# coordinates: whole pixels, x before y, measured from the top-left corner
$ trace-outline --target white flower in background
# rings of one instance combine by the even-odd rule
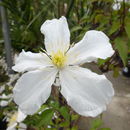
[[[5,86],[3,85],[1,86],[0,87],[0,94],[5,90]]]
[[[7,106],[9,103],[10,102],[6,101],[2,100],[4,101],[0,101],[0,106],[3,107]]]
[[[1,95],[0,96],[0,106],[3,107],[7,106],[9,104],[9,100],[7,100],[11,97],[6,96],[8,95],[3,94]]]
[[[112,6],[113,10],[119,10],[121,7],[121,2],[122,4],[123,0],[114,0],[114,2]],[[129,0],[124,0],[124,3],[125,2],[130,2]]]
[[[51,87],[54,82],[57,75],[59,76],[60,83],[61,87],[61,93],[66,99],[68,104],[78,113],[84,116],[90,116],[95,117],[106,109],[106,104],[108,104],[114,94],[114,90],[113,90],[111,82],[103,75],[99,75],[93,72],[88,69],[80,67],[79,65],[84,63],[89,62],[97,61],[98,58],[106,59],[108,57],[112,56],[114,52],[110,43],[109,44],[109,39],[103,32],[99,31],[92,30],[87,32],[81,41],[77,43],[74,47],[70,48],[70,34],[66,18],[62,16],[60,19],[56,19],[50,20],[45,21],[41,27],[41,31],[45,36],[45,43],[46,53],[35,53],[22,51],[16,61],[15,65],[12,69],[18,72],[25,72],[17,82],[13,90],[14,94],[14,98],[15,102],[19,105],[20,109],[26,114],[33,114],[38,111],[41,105],[46,102],[46,101],[50,95],[51,91]]]
[[[19,126],[19,128],[20,126],[22,130],[22,128],[26,129],[26,125],[22,123],[21,123],[26,117],[26,116],[19,108],[17,113],[16,111],[11,117],[9,121],[8,127],[7,130],[15,130],[15,126],[16,127],[18,123],[20,123]]]
[[[114,3],[112,6],[113,10],[119,10],[121,8],[121,4],[119,3]]]
[[[11,101],[12,99],[12,94],[6,95],[3,93],[4,94],[0,95],[0,106],[3,107],[7,106]]]

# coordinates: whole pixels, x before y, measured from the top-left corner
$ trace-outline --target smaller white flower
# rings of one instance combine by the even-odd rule
[[[2,100],[4,101],[0,101],[0,106],[3,107],[7,106],[9,102],[10,101],[6,101]]]
[[[0,94],[5,90],[5,86],[0,86]]]
[[[0,106],[5,107],[6,106],[11,102],[12,98],[12,94],[6,95],[3,93],[0,97],[1,102],[0,100]]]
[[[113,10],[119,10],[121,8],[121,4],[119,3],[114,3],[112,6]]]
[[[14,100],[19,106],[22,111],[27,114],[33,114],[38,111],[41,105],[46,102],[51,93],[51,87],[55,80],[58,74],[59,80],[57,83],[61,85],[61,93],[65,98],[67,102],[75,111],[81,115],[86,116],[90,116],[94,117],[106,110],[106,106],[110,101],[114,94],[114,90],[113,90],[111,82],[103,75],[99,75],[89,70],[90,69],[80,67],[80,64],[83,64],[87,62],[96,62],[98,58],[105,59],[113,55],[114,51],[109,41],[109,39],[103,32],[99,31],[92,30],[87,32],[81,41],[77,43],[72,47],[70,45],[70,34],[67,22],[65,17],[61,17],[60,19],[56,19],[50,20],[45,21],[41,27],[41,31],[45,36],[45,46],[46,50],[45,53],[35,53],[22,51],[16,61],[15,65],[13,69],[18,72],[25,72],[17,82],[13,90],[14,94]]]
[[[8,82],[5,84],[11,87],[8,89],[12,89],[11,86],[12,88],[12,83],[18,79],[19,78],[19,74],[10,74],[9,77],[10,78],[9,82]]]
[[[9,121],[8,127],[7,130],[15,130],[15,128],[17,125],[17,124],[22,122],[26,117],[26,116],[19,108],[17,113],[16,111],[11,117]]]
[[[19,127],[18,130],[26,130],[27,129],[27,125],[23,123],[19,123]]]
[[[9,97],[3,93],[0,97],[0,99],[8,99]]]
[[[121,8],[121,4],[123,1],[123,0],[114,0],[114,2],[112,6],[113,10],[119,10]],[[126,3],[129,2],[130,4],[130,1],[128,0],[124,0],[125,3],[126,1]]]

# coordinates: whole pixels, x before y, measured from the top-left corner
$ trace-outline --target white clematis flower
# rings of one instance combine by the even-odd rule
[[[95,61],[99,58],[105,59],[113,55],[114,51],[110,43],[109,44],[109,39],[103,32],[99,31],[92,30],[87,32],[81,41],[77,43],[74,47],[70,48],[70,34],[66,18],[62,16],[60,19],[56,19],[50,20],[45,21],[41,27],[41,31],[45,36],[45,43],[46,53],[35,53],[22,51],[16,61],[16,63],[13,69],[19,72],[25,72],[17,82],[13,90],[14,94],[14,98],[15,102],[19,105],[20,109],[26,114],[34,114],[39,109],[42,104],[46,102],[46,101],[50,95],[51,91],[51,87],[54,82],[58,73],[61,87],[61,92],[67,101],[68,105],[69,105],[78,113],[84,116],[88,116],[95,117],[106,109],[106,104],[108,104],[114,94],[114,90],[113,90],[111,82],[103,75],[99,75],[85,68],[80,67],[79,65],[87,62],[91,62]]]
[[[17,130],[14,128],[18,125],[17,124],[22,122],[26,117],[28,115],[26,115],[19,109],[18,108],[18,112],[15,112],[10,119],[9,122],[7,130]],[[20,125],[22,124],[18,124]],[[24,126],[25,128],[25,125]]]
[[[121,6],[121,3],[124,2],[129,4],[130,2],[129,0],[114,0],[113,5],[112,6],[113,10],[120,10]]]
[[[12,94],[7,95],[3,93],[4,94],[0,95],[0,106],[3,107],[7,106],[11,101],[12,99]]]

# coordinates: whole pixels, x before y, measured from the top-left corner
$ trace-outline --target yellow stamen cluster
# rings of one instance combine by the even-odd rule
[[[58,53],[56,53],[52,54],[51,58],[54,65],[59,68],[63,68],[65,64],[66,58],[65,54],[61,51],[60,50],[56,52]]]
[[[10,119],[8,125],[9,126],[13,125],[16,121],[17,123],[17,120],[18,112],[17,112],[13,114]]]

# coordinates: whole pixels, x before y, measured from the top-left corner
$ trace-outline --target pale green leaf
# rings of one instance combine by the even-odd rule
[[[130,23],[126,23],[125,28],[125,30],[129,38],[130,38]]]
[[[120,23],[116,21],[116,22],[113,23],[110,29],[109,33],[110,35],[118,30],[120,26]]]
[[[103,123],[101,119],[98,118],[98,119],[93,120],[91,126],[91,130],[93,130],[101,127]]]
[[[80,26],[76,26],[71,29],[71,33],[75,32],[82,29],[82,27]]]
[[[60,111],[61,115],[67,120],[69,120],[70,119],[70,115],[68,110],[67,107],[62,106],[59,111]]]
[[[128,53],[128,47],[126,41],[122,40],[121,38],[117,38],[115,41],[115,47],[119,53],[120,56],[123,62],[123,63],[125,67],[127,63]]]
[[[40,127],[46,125],[48,125],[51,121],[54,114],[54,113],[53,109],[48,109],[44,111],[43,111],[42,115],[42,119],[39,121],[38,126]]]
[[[99,130],[112,130],[109,128],[102,128]]]

